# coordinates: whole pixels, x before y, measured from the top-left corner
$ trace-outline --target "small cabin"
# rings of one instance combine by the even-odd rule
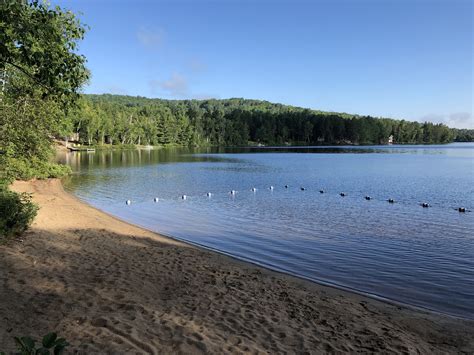
[[[393,136],[394,135],[390,135],[388,138],[388,142],[386,143],[390,144],[388,145],[393,144],[394,141]]]

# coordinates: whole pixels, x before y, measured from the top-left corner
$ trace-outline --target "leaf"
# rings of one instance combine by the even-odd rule
[[[57,338],[57,334],[53,332],[52,332],[50,333],[49,333],[43,337],[42,342],[43,347],[48,348],[48,349],[53,347]]]
[[[59,338],[55,341],[54,345],[57,346],[59,345],[66,346],[70,344],[63,338]]]
[[[24,348],[25,346],[21,339],[18,337],[14,337],[14,339],[18,349],[20,350]]]
[[[30,350],[30,351],[34,349],[35,347],[35,342],[31,337],[25,336],[20,338],[25,350]]]
[[[35,354],[38,355],[50,355],[50,351],[46,348],[42,347],[42,348],[37,349]]]
[[[70,345],[66,342],[63,344],[57,345],[54,349],[54,355],[58,355],[62,354],[67,345]]]

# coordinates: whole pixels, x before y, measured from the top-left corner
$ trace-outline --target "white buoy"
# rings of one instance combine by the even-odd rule
[[[274,190],[274,186],[270,186],[269,188],[270,190]]]
[[[257,190],[254,186],[251,190],[252,192],[256,192]]]
[[[231,190],[230,193],[231,195],[235,195],[236,193],[236,191],[235,190]]]
[[[157,197],[155,197],[154,200],[155,203],[159,202],[159,198]]]
[[[187,198],[187,196],[186,195],[182,195],[182,200],[186,200]]]
[[[207,194],[208,197],[211,197],[212,195],[211,191],[210,193],[209,191]]]
[[[126,205],[131,205],[131,200],[127,200],[126,203]]]

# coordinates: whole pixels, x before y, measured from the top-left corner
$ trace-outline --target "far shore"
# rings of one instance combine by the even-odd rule
[[[204,353],[296,353],[300,354],[347,353],[474,354],[474,322],[441,315],[383,302],[353,293],[317,284],[275,272],[171,239],[123,222],[84,203],[64,191],[59,179],[15,182],[12,187],[15,191],[33,193],[34,200],[40,207],[39,214],[30,230],[18,239],[0,246],[0,316],[0,351],[11,352],[15,350],[13,337],[28,335],[37,338],[53,330],[70,343],[66,353],[154,354],[169,353],[195,354]]]
[[[56,149],[59,151],[77,151],[81,152],[94,151],[109,151],[132,150],[151,150],[174,149],[255,149],[277,149],[332,148],[343,148],[348,147],[352,148],[375,147],[392,148],[412,146],[433,146],[466,143],[474,143],[467,141],[455,141],[443,143],[429,143],[399,142],[391,143],[367,144],[347,142],[335,143],[308,144],[304,143],[297,143],[276,145],[270,144],[260,144],[255,142],[251,142],[247,145],[241,146],[217,146],[213,145],[203,146],[187,146],[174,144],[166,145],[156,145],[120,144],[95,144],[93,145],[69,143],[65,147],[66,141],[56,140]]]

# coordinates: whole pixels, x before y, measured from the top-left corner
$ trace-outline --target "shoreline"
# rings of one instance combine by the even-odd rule
[[[354,288],[327,281],[309,278],[268,264],[262,263],[256,260],[240,257],[224,251],[195,242],[156,231],[121,219],[99,208],[94,206],[65,190],[66,193],[70,195],[81,203],[85,204],[98,211],[105,214],[118,221],[137,228],[143,229],[149,232],[160,236],[186,245],[222,255],[240,263],[249,264],[255,267],[260,268],[285,276],[292,277],[299,280],[320,286],[326,287],[375,300],[389,305],[401,307],[409,309],[415,312],[428,313],[437,316],[451,318],[455,320],[465,321],[474,323],[474,318],[465,317],[440,311],[427,307],[406,303],[377,294],[365,292]]]
[[[31,335],[38,338],[50,331],[56,331],[72,344],[68,349],[81,353],[126,352],[151,353],[173,352],[190,353],[302,352],[315,353],[339,352],[426,353],[474,353],[474,322],[463,318],[422,310],[415,306],[395,304],[390,300],[381,300],[277,271],[172,237],[165,237],[121,220],[89,205],[64,190],[59,180],[15,182],[13,190],[34,193],[34,199],[41,209],[31,229],[18,241],[1,246],[0,283],[1,305],[0,350],[14,351],[13,336]]]

